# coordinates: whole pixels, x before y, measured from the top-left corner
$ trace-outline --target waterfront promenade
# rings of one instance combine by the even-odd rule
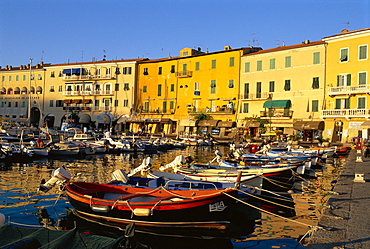
[[[340,249],[345,248],[347,249],[370,248],[370,158],[365,158],[357,153],[357,149],[352,149],[349,155],[338,180],[333,190],[339,195],[334,195],[328,200],[328,205],[333,206],[335,209],[326,209],[322,217],[319,222],[319,226],[323,227],[326,229],[316,231],[308,242],[307,249]],[[364,174],[363,178],[365,182],[354,182],[355,174]],[[363,159],[361,162],[356,159]]]

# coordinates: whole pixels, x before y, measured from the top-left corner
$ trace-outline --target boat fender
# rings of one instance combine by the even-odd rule
[[[151,209],[139,208],[137,208],[133,210],[133,214],[136,216],[149,216],[153,213],[151,213]]]

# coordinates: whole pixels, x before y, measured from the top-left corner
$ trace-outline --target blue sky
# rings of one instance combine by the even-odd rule
[[[207,49],[211,52],[222,50],[226,44],[234,48],[250,46],[258,46],[264,49],[300,43],[307,39],[314,41],[339,33],[343,29],[356,30],[370,27],[370,0],[206,0],[48,0],[0,0],[0,66],[10,65],[17,66],[29,63],[31,57],[35,64],[42,60],[47,63],[57,64],[59,63],[91,61],[93,57],[101,60],[105,54],[107,60],[116,59],[150,58],[152,59],[179,55],[179,50],[186,47]]]

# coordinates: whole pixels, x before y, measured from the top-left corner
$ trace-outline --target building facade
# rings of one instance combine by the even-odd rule
[[[325,120],[326,127],[324,136],[334,142],[350,142],[352,138],[356,137],[369,138],[370,100],[369,96],[370,92],[369,77],[370,63],[369,56],[370,34],[370,28],[353,31],[344,30],[339,34],[322,38],[327,44],[326,69],[326,82],[327,88],[325,106],[322,112],[321,118]]]
[[[287,46],[283,46],[271,49],[263,50],[243,56],[242,59],[241,77],[240,84],[241,93],[239,97],[238,124],[240,127],[244,127],[246,133],[256,137],[258,131],[256,123],[251,121],[258,119],[264,123],[265,129],[260,130],[260,132],[275,132],[290,135],[295,135],[298,133],[303,139],[312,140],[316,137],[321,135],[324,125],[320,117],[320,112],[324,103],[325,85],[325,42],[319,41],[311,42],[307,40],[301,44]]]

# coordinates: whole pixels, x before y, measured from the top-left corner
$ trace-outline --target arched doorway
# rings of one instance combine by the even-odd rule
[[[31,125],[35,127],[39,127],[39,123],[41,115],[41,113],[39,109],[40,108],[34,107],[32,107],[30,111],[30,121]]]
[[[50,128],[54,127],[55,118],[54,114],[48,114],[44,119],[44,126]]]

